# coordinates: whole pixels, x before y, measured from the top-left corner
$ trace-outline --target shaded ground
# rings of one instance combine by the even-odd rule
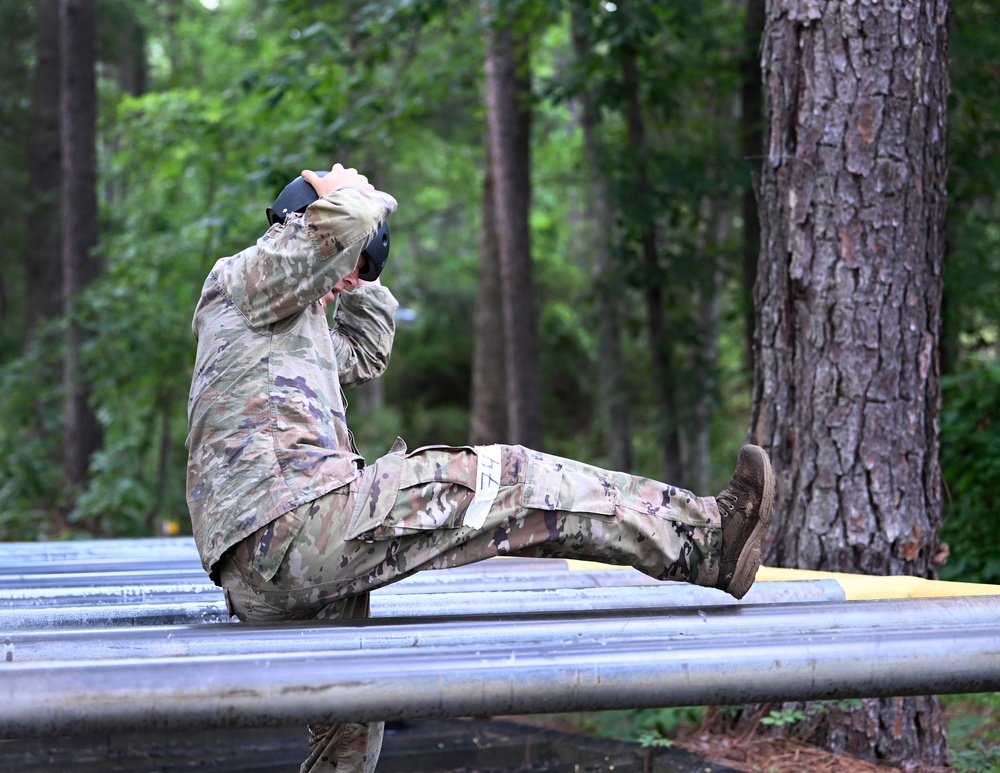
[[[842,755],[837,755],[796,741],[759,738],[750,740],[723,737],[693,738],[678,743],[681,747],[734,770],[750,773],[905,773],[899,768],[888,765],[876,765]],[[924,773],[933,773],[929,769],[924,768]]]
[[[573,717],[562,715],[473,720],[438,720],[390,724],[377,773],[906,773],[897,767],[870,763],[818,749],[794,740],[698,735],[691,729],[667,746],[647,746],[580,733]],[[297,770],[306,753],[305,728],[286,728],[222,730],[175,733],[157,732],[0,741],[0,770],[24,773],[177,773],[181,771],[275,773]],[[972,699],[947,706],[956,765],[946,773],[997,773],[1000,769],[1000,719],[995,708]],[[921,773],[945,773],[944,769],[921,768]]]
[[[901,769],[888,765],[876,765],[844,755],[837,755],[797,741],[739,737],[707,734],[683,736],[672,742],[671,751],[685,751],[704,763],[696,770],[735,771],[742,773],[907,773]],[[510,718],[516,721],[537,722],[559,725],[559,719],[531,718]],[[925,768],[921,773],[938,773],[938,771]]]
[[[734,773],[723,766],[711,764],[682,749],[646,749],[636,744],[565,732],[526,724],[481,720],[440,720],[392,724],[388,727],[377,773]],[[207,773],[291,773],[306,756],[305,727],[174,732],[154,732],[0,741],[0,771],[27,773],[173,773],[196,771]]]

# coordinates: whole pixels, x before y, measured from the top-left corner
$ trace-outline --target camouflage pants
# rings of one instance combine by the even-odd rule
[[[713,586],[718,578],[718,558],[721,548],[720,516],[715,501],[668,485],[513,446],[465,448],[427,447],[408,453],[400,440],[389,453],[364,469],[357,480],[283,516],[230,550],[220,563],[220,578],[233,612],[244,621],[363,618],[368,612],[368,592],[422,570],[459,566],[500,555],[595,559],[606,563],[632,566],[655,578]],[[377,760],[383,726],[340,723],[312,726],[311,753],[301,773],[371,773]]]

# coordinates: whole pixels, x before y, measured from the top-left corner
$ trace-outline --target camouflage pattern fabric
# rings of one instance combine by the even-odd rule
[[[192,323],[198,345],[189,401],[188,469],[187,492],[195,539],[205,568],[210,571],[226,549],[284,513],[353,480],[363,464],[348,429],[341,389],[379,376],[388,364],[394,331],[395,298],[382,286],[365,286],[340,294],[335,325],[331,331],[320,298],[357,266],[361,250],[397,205],[390,195],[343,187],[310,205],[304,214],[290,214],[284,224],[273,225],[253,247],[218,262],[207,278]]]
[[[368,612],[368,592],[421,570],[462,565],[498,555],[587,558],[635,567],[657,578],[714,585],[719,575],[720,515],[714,500],[650,480],[612,472],[516,446],[428,447],[408,453],[402,441],[366,468],[348,428],[342,389],[379,376],[388,364],[394,331],[395,298],[382,286],[365,286],[340,294],[334,327],[330,328],[320,298],[356,267],[362,248],[397,205],[387,194],[343,187],[270,229],[252,248],[218,262],[207,279],[192,323],[198,346],[189,402],[188,502],[197,546],[204,566],[223,587],[230,610],[244,621],[363,618]],[[372,773],[378,758],[382,724],[328,723],[313,725],[306,773]]]
[[[367,605],[368,592],[419,571],[463,565],[499,555],[595,559],[608,563],[632,566],[656,578],[713,586],[718,578],[721,543],[720,515],[715,500],[648,479],[613,472],[517,446],[497,446],[498,470],[483,470],[481,450],[470,448],[426,447],[409,454],[400,440],[391,452],[368,467],[350,484],[295,509],[244,540],[222,559],[221,580],[233,612],[244,620],[257,622],[275,619],[346,619],[358,616],[359,605]],[[340,723],[314,728],[314,751],[301,773],[368,772],[377,760],[379,725]],[[469,527],[464,522],[485,474],[494,476],[498,485],[481,526]]]
[[[400,440],[392,452],[371,464],[350,484],[293,510],[246,539],[227,556],[232,584],[226,586],[241,619],[256,621],[257,603],[264,609],[307,618],[345,618],[351,598],[401,579],[418,571],[459,566],[502,555],[592,559],[606,563],[632,566],[657,579],[683,581],[710,587],[717,581],[721,548],[720,516],[715,500],[649,479],[610,471],[517,446],[500,446],[499,488],[482,526],[472,528],[462,522],[474,496],[478,466],[475,448],[425,447],[408,454]]]

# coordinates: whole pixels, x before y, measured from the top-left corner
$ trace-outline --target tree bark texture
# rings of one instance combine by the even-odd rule
[[[485,73],[486,117],[494,182],[495,211],[502,297],[508,424],[508,441],[540,449],[542,438],[541,383],[536,309],[528,217],[530,202],[530,92],[528,72],[527,47],[523,40],[516,40],[509,18],[493,19],[493,2],[487,2],[488,33]]]
[[[35,40],[36,62],[33,80],[32,127],[28,150],[30,208],[27,217],[26,296],[25,340],[30,342],[40,321],[58,316],[62,311],[61,288],[60,188],[61,182],[60,129],[59,0],[35,0]]]
[[[507,411],[505,383],[502,295],[501,288],[492,166],[488,159],[484,176],[481,209],[480,249],[477,294],[474,322],[474,347],[472,355],[472,370],[470,432],[469,443],[474,444],[493,444],[507,436]]]
[[[102,443],[101,426],[88,406],[88,393],[79,366],[80,335],[74,324],[73,309],[77,294],[97,276],[99,268],[92,249],[98,244],[99,222],[97,201],[95,47],[96,10],[94,0],[59,0],[61,115],[62,187],[62,249],[63,309],[70,323],[64,367],[65,411],[64,440],[64,467],[66,483],[71,491],[84,483],[91,453]]]
[[[768,0],[762,59],[770,129],[762,173],[762,251],[756,288],[758,348],[750,438],[770,450],[776,474],[776,508],[764,561],[773,565],[855,572],[933,577],[941,514],[941,479],[938,459],[939,383],[938,349],[944,233],[946,166],[947,35],[950,7],[947,0],[890,1]],[[946,754],[938,707],[931,697],[871,701],[836,726],[827,723],[819,734],[830,747],[868,758],[939,765]]]
[[[584,165],[589,182],[585,186],[585,216],[582,231],[583,249],[593,254],[594,291],[598,334],[597,341],[599,366],[597,376],[603,414],[604,434],[609,468],[628,472],[632,466],[631,436],[628,403],[628,385],[622,351],[619,313],[617,303],[620,294],[615,277],[618,272],[614,255],[615,212],[607,178],[600,161],[607,156],[599,135],[600,115],[597,90],[588,86],[580,96],[580,121],[585,156]],[[574,48],[577,59],[582,62],[593,56],[593,42],[586,10],[577,2],[571,8]]]

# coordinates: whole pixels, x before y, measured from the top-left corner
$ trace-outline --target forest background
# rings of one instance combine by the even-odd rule
[[[761,111],[763,0],[604,1],[312,0],[11,0],[4,3],[0,91],[0,245],[0,443],[0,540],[189,533],[184,497],[186,400],[195,346],[189,323],[203,280],[216,260],[250,245],[265,229],[264,208],[298,171],[342,162],[357,167],[400,201],[385,281],[402,303],[391,367],[378,383],[349,393],[351,427],[366,458],[382,455],[398,433],[410,444],[512,441],[711,493],[724,485],[749,423],[754,356],[752,290],[760,244],[755,192],[767,118]],[[950,35],[947,250],[942,303],[940,448],[944,509],[940,577],[1000,583],[1000,436],[996,424],[1000,401],[1000,6],[981,0],[955,0]],[[512,248],[522,262],[512,276],[497,269]]]
[[[403,305],[391,368],[377,386],[352,397],[351,421],[360,449],[368,458],[383,454],[397,433],[415,445],[502,439],[507,428],[502,373],[473,385],[474,352],[495,352],[499,319],[484,319],[479,255],[490,248],[483,191],[490,184],[484,122],[484,52],[488,35],[481,5],[440,0],[324,3],[244,0],[100,1],[90,38],[95,76],[94,194],[99,213],[80,286],[66,291],[59,248],[59,115],[45,114],[45,78],[54,81],[45,46],[58,48],[52,0],[4,4],[0,152],[3,264],[0,295],[0,538],[9,540],[91,535],[134,536],[188,529],[184,497],[186,402],[194,345],[189,322],[202,282],[215,260],[246,247],[264,230],[263,209],[300,168],[355,165],[400,201],[386,281]],[[752,188],[762,121],[747,99],[759,101],[761,2],[708,1],[593,3],[524,0],[510,4],[525,46],[517,99],[530,120],[530,248],[532,271],[525,314],[537,315],[540,418],[526,435],[552,452],[670,480],[700,492],[722,487],[746,432],[751,379],[750,297],[758,239]],[[951,33],[948,246],[943,306],[941,450],[950,559],[940,572],[946,578],[1000,582],[996,492],[1000,487],[1000,363],[1000,8],[989,2],[957,0]],[[76,381],[94,421],[81,475],[67,471],[64,404]],[[620,364],[604,362],[599,336],[610,309],[620,325]],[[644,254],[643,225],[652,219],[657,236],[652,266]],[[641,154],[650,185],[638,200],[635,155]],[[69,383],[65,365],[68,345],[79,353]],[[661,330],[651,332],[650,297],[659,307]],[[635,114],[644,130],[636,145]]]

